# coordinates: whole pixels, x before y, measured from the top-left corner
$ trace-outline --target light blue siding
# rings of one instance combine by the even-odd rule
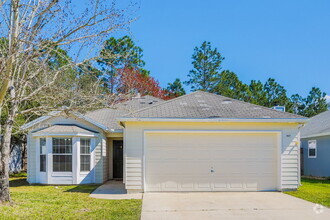
[[[326,177],[330,177],[330,136],[319,136],[321,137],[306,138],[302,139],[301,142],[301,146],[303,149],[304,153],[303,157],[304,161],[304,175],[309,176]],[[317,144],[317,157],[315,158],[308,158],[308,141],[311,140],[316,140]]]

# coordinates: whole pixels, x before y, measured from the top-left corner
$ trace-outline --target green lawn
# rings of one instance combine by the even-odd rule
[[[306,200],[311,202],[320,204],[325,206],[330,207],[330,180],[320,180],[303,178],[302,179],[301,181],[302,185],[297,191],[287,192],[285,193],[305,200]]]
[[[97,185],[65,186],[28,185],[25,177],[12,177],[10,182],[11,190],[11,195],[13,202],[10,204],[0,204],[0,219],[83,219],[139,219],[141,210],[141,200],[106,200],[90,198],[89,194],[99,186]]]

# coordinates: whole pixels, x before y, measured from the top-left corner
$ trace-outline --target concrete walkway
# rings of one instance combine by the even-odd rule
[[[90,198],[91,197],[99,199],[120,200],[125,199],[142,199],[142,193],[134,194],[127,194],[127,192],[122,181],[109,181],[99,187],[94,191],[90,194]]]
[[[249,219],[253,220],[258,219],[274,219],[284,220],[288,219],[292,220],[315,219],[330,219],[330,211],[328,208],[316,206],[312,203],[278,192],[215,192],[209,193],[145,193],[143,197],[142,213],[141,220],[164,220],[168,219],[175,220],[187,219],[191,220],[196,219],[205,219],[209,220],[216,219]]]

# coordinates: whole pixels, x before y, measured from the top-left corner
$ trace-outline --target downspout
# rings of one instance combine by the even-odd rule
[[[126,166],[126,160],[127,156],[126,145],[126,134],[125,125],[123,121],[119,121],[119,125],[123,127],[124,128],[123,131],[123,149],[124,147],[123,152],[123,183],[125,186],[125,190],[126,188],[126,182],[127,176],[126,169],[127,171]]]
[[[296,142],[298,143],[296,144],[298,148],[298,163],[299,167],[298,172],[298,185],[301,186],[302,186],[301,181],[301,169],[303,169],[303,167],[301,167],[301,146],[300,133],[300,129],[305,126],[305,123],[302,123],[298,125],[298,132],[299,130],[298,136],[298,140],[300,140]]]

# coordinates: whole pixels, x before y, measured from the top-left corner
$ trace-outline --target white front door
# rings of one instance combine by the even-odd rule
[[[145,141],[145,190],[150,192],[153,191],[265,191],[277,189],[277,159],[278,151],[277,134],[273,133],[208,133],[202,132],[200,133],[147,133]]]

